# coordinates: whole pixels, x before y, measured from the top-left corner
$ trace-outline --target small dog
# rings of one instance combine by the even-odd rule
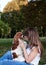
[[[27,45],[27,44],[23,39],[22,41],[23,36],[24,35],[20,32],[16,33],[16,35],[14,37],[14,42],[12,46],[11,52],[13,57],[13,60],[20,61],[25,61],[25,60],[23,56],[23,52],[20,46],[19,45],[19,41],[21,41],[25,44],[25,48]]]

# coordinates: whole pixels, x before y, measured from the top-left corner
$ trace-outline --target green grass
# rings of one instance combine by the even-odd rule
[[[40,39],[43,45],[44,49],[44,51],[43,56],[40,61],[40,65],[42,65],[46,64],[46,37],[44,37],[40,38]]]
[[[7,51],[11,49],[11,47],[13,39],[0,39],[0,57]],[[40,64],[38,65],[44,65],[46,62],[46,37],[40,37],[40,39],[44,47],[44,52],[43,56],[40,61]]]
[[[0,57],[7,51],[11,49],[11,47],[13,39],[0,39]]]

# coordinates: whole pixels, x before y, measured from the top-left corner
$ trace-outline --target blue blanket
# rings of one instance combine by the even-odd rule
[[[14,61],[12,60],[8,60],[4,59],[6,60],[1,61],[3,60],[0,61],[0,65],[31,65],[31,64],[24,62]]]
[[[13,59],[12,56],[11,51],[7,51],[0,59],[0,65],[32,65],[30,64],[25,62],[15,61],[11,60]]]

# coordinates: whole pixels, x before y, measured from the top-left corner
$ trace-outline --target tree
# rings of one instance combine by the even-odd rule
[[[21,31],[25,26],[25,17],[24,17],[22,12],[14,11],[10,12],[2,13],[1,20],[5,22],[3,23],[8,23],[11,28],[11,37],[15,36],[14,35],[17,31]]]
[[[16,10],[20,10],[20,8],[18,4],[16,3],[18,2],[12,1],[11,2],[7,2],[9,3],[4,7],[3,12],[8,12]]]
[[[12,38],[14,34],[18,31],[20,31],[26,27],[30,26],[31,27],[35,27],[35,26],[39,28],[41,31],[41,25],[45,30],[46,26],[46,2],[41,1],[37,1],[33,2],[32,1],[28,2],[29,3],[25,6],[26,5],[21,6],[19,1],[22,1],[20,0],[14,0],[14,2],[17,2],[18,7],[19,5],[20,10],[14,10],[13,8],[12,12],[10,8],[9,10],[7,9],[8,10],[3,13],[2,14],[1,18],[4,22],[5,20],[5,23],[8,23],[11,28],[11,32]],[[9,8],[10,4],[9,6],[6,8]],[[14,5],[13,3],[13,7]],[[15,8],[16,7],[14,7],[14,8]],[[12,6],[12,5],[11,5],[11,6]]]
[[[3,12],[3,13],[6,12],[10,12],[16,10],[14,11],[19,11],[21,8],[21,6],[25,5],[29,2],[26,0],[13,0],[13,1],[6,3],[8,4],[4,7]]]
[[[23,14],[24,14],[27,25],[32,26],[42,26],[40,25],[46,26],[46,2],[41,2],[43,1],[39,2],[41,1],[37,2],[32,2],[28,3],[28,5],[23,7],[22,10]]]
[[[2,21],[0,19],[0,37],[6,37],[10,34],[11,30],[11,29],[8,24],[6,24]]]

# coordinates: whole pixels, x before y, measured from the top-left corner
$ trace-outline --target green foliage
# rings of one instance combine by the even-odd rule
[[[17,31],[21,31],[24,27],[25,23],[24,19],[25,21],[25,19],[21,12],[15,11],[11,12],[3,13],[2,16],[2,20],[6,22],[4,23],[8,23],[11,28],[11,36],[15,36],[14,35]]]
[[[21,9],[18,11],[15,10],[15,11],[10,12],[2,13],[1,18],[2,21],[4,21],[4,23],[8,23],[8,24],[11,28],[11,33],[10,34],[12,38],[16,32],[19,31],[23,30],[27,27],[37,27],[40,34],[40,36],[45,36],[46,30],[46,2],[38,1],[34,1],[36,2],[29,2],[27,6],[21,6]],[[41,26],[43,27],[43,31],[42,33]],[[45,33],[44,34],[44,32],[45,32]]]
[[[23,6],[22,11],[24,13],[26,24],[26,26],[41,26],[41,25],[46,27],[46,2],[38,1],[34,1],[36,2],[29,2],[27,6]]]
[[[6,37],[7,37],[7,36],[11,31],[11,30],[8,24],[7,24],[0,20],[0,36],[1,34],[3,38],[3,36]]]

